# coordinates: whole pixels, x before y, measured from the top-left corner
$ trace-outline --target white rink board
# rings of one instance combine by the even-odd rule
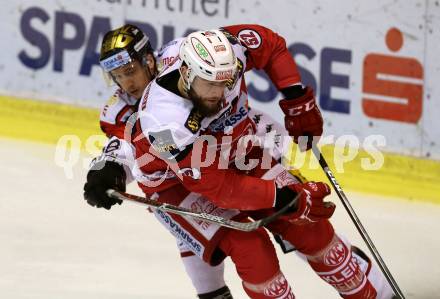
[[[420,157],[440,159],[440,121],[437,116],[440,112],[440,89],[437,85],[440,69],[440,62],[437,50],[440,46],[440,9],[438,1],[364,1],[357,3],[348,0],[332,1],[263,1],[199,0],[183,1],[177,0],[163,1],[141,0],[51,0],[43,1],[29,0],[3,1],[0,15],[2,22],[2,45],[7,45],[7,49],[3,51],[0,64],[0,93],[4,94],[97,107],[101,107],[111,92],[105,85],[102,79],[96,56],[102,36],[100,32],[121,25],[126,21],[141,22],[156,47],[171,39],[185,34],[188,30],[212,28],[228,24],[247,23],[257,23],[267,26],[286,38],[288,46],[295,51],[298,64],[302,69],[303,81],[316,87],[320,104],[326,120],[326,135],[355,134],[362,141],[370,134],[382,134],[387,138],[385,150]],[[401,115],[392,109],[387,109],[400,120],[368,115],[363,107],[363,88],[366,79],[365,66],[367,55],[381,56],[381,65],[390,61],[406,70],[411,67],[404,67],[411,61],[421,64],[421,79],[413,76],[383,79],[392,83],[381,91],[391,93],[392,97],[381,100],[405,103],[411,97],[411,107],[416,106],[420,109],[420,116],[410,122],[401,121]],[[266,80],[254,73],[249,76],[250,94],[255,106],[283,119],[275,100],[279,97]],[[385,42],[386,33],[395,26],[403,33],[403,45],[393,53]],[[396,84],[399,80],[409,89],[417,87],[418,91],[408,91],[402,99],[395,90],[403,87]],[[385,72],[392,73],[393,69],[387,68]]]

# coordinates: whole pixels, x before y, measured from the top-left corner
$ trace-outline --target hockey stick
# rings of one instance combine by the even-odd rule
[[[184,208],[156,201],[146,197],[142,197],[116,191],[112,189],[108,189],[106,192],[109,197],[125,201],[130,201],[142,204],[163,211],[183,216],[187,216],[233,229],[248,232],[253,231],[272,222],[282,215],[291,207],[295,205],[300,194],[300,193],[287,205],[281,209],[266,217],[252,222],[240,222],[209,214],[197,212]]]
[[[405,298],[397,283],[393,277],[375,246],[354,210],[347,198],[341,187],[336,180],[326,161],[320,151],[315,145],[311,148],[313,152],[320,165],[331,183],[334,189],[360,234],[380,268],[392,288],[394,292],[399,298],[404,299]]]

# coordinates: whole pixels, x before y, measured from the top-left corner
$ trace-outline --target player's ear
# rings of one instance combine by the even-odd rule
[[[146,55],[146,61],[147,65],[150,70],[151,73],[154,74],[156,70],[155,69],[155,58],[153,54],[149,53],[147,54]]]

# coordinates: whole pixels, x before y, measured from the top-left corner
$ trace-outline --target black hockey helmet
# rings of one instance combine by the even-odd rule
[[[109,72],[136,59],[145,65],[145,54],[149,53],[153,54],[153,50],[149,41],[148,36],[143,33],[138,27],[130,24],[127,24],[119,28],[110,31],[105,34],[102,42],[100,54],[100,64],[105,72]]]

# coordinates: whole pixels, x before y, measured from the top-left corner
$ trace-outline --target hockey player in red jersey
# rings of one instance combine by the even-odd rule
[[[119,87],[104,106],[100,115],[100,125],[102,130],[110,139],[110,143],[114,140],[123,138],[127,120],[136,111],[143,92],[151,80],[157,75],[158,67],[154,53],[147,36],[136,26],[128,24],[110,31],[104,36],[101,48],[100,62],[108,83],[116,83]],[[200,299],[218,298],[223,299],[232,299],[231,293],[224,280],[224,265],[212,266],[205,262],[185,248],[184,244],[180,242],[178,244],[186,271],[190,277]],[[166,46],[161,49],[159,56],[159,64],[162,68],[176,53],[168,51]],[[87,188],[94,188],[90,184],[90,180],[94,180],[92,172]],[[100,207],[98,202],[90,200],[90,204]],[[119,56],[120,60],[114,60]],[[103,207],[108,208],[105,204]]]
[[[302,86],[295,64],[282,38],[267,28],[255,25],[238,25],[215,30],[195,32],[178,45],[179,54],[174,61],[161,72],[145,91],[139,107],[139,114],[131,134],[131,146],[140,170],[147,180],[139,184],[146,194],[155,194],[160,201],[209,212],[224,217],[246,220],[248,216],[255,219],[281,208],[298,195],[298,202],[295,208],[278,220],[267,226],[270,231],[280,235],[296,247],[306,258],[313,270],[325,281],[331,285],[345,298],[391,298],[392,293],[383,276],[364,254],[353,249],[349,242],[337,235],[328,220],[333,214],[335,206],[323,200],[331,191],[325,183],[299,183],[274,158],[266,164],[263,138],[249,144],[247,136],[259,135],[258,126],[248,106],[244,72],[254,68],[264,69],[285,98],[279,102],[285,116],[285,128],[296,141],[302,136],[321,136],[323,121],[311,89]],[[227,256],[231,257],[242,280],[244,289],[251,298],[294,298],[292,290],[280,270],[273,246],[264,230],[244,233],[189,219],[156,211],[158,220],[196,254],[211,264],[217,264]],[[126,175],[122,167],[113,173],[113,185],[101,186],[107,188],[119,187],[118,182],[123,182]],[[247,168],[251,159],[259,161],[253,168]],[[109,166],[105,163],[99,171],[103,172]],[[160,185],[153,178],[161,177]]]

